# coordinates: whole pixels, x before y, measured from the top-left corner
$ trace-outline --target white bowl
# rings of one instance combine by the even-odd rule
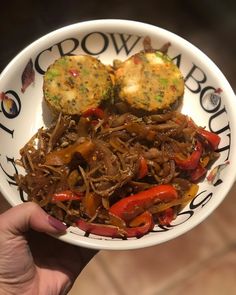
[[[145,36],[150,36],[153,48],[160,48],[165,42],[171,42],[171,46],[168,51],[169,56],[174,59],[185,77],[186,83],[182,112],[192,117],[196,123],[218,133],[221,137],[221,142],[219,147],[220,157],[213,167],[227,162],[229,164],[221,167],[218,181],[214,185],[205,180],[200,184],[199,192],[192,202],[181,212],[171,226],[155,226],[154,231],[139,239],[133,238],[125,240],[107,238],[94,235],[85,236],[83,231],[70,227],[65,235],[58,237],[67,242],[80,246],[98,249],[111,249],[116,250],[141,248],[158,244],[172,239],[190,230],[204,220],[224,199],[236,179],[236,153],[232,153],[236,147],[236,106],[234,93],[223,74],[209,58],[197,48],[182,38],[170,32],[152,25],[126,20],[96,20],[74,24],[49,33],[28,46],[13,59],[1,74],[0,79],[0,93],[5,92],[10,100],[11,109],[6,99],[1,99],[0,120],[0,132],[1,136],[0,153],[0,188],[3,195],[13,206],[22,202],[20,195],[14,180],[14,175],[17,171],[22,172],[14,162],[19,156],[19,150],[41,126],[47,124],[49,117],[48,111],[44,106],[42,89],[43,73],[52,62],[63,54],[89,54],[97,57],[106,64],[111,64],[114,59],[125,59],[129,56],[143,49],[143,40]],[[35,80],[23,93],[21,79],[22,72],[31,58],[35,74]]]

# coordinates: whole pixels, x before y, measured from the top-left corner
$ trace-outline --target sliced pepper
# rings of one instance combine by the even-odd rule
[[[182,198],[174,199],[171,201],[167,203],[162,203],[155,205],[148,210],[153,214],[154,214],[167,210],[168,208],[176,206],[181,205],[181,207],[185,207],[185,205],[189,203],[197,194],[199,187],[197,184],[192,184],[188,191],[186,192],[185,193]]]
[[[148,174],[148,167],[146,159],[142,156],[140,158],[139,168],[138,177],[140,179],[144,177]]]
[[[153,218],[150,212],[146,211],[145,212],[135,218],[129,223],[129,227],[127,227],[125,228],[126,236],[129,237],[140,237],[144,235],[152,230],[154,226]]]
[[[207,171],[207,169],[201,165],[199,164],[194,170],[190,172],[189,178],[191,182],[195,183],[199,181],[200,179],[206,175]]]
[[[95,108],[91,108],[85,111],[82,115],[82,116],[87,118],[88,117],[92,117],[92,116],[97,118],[102,119],[105,117],[105,113],[104,112],[101,108],[97,107]]]
[[[96,214],[96,210],[97,210],[101,203],[101,197],[98,196],[92,193],[87,193],[82,200],[82,204],[84,208],[84,212],[91,218]]]
[[[166,225],[164,226],[170,225],[170,224],[175,218],[175,213],[174,209],[170,207],[171,208],[169,208],[164,211],[160,212],[158,216],[158,220],[160,225]]]
[[[109,212],[119,217],[125,221],[129,221],[138,215],[154,205],[155,203],[160,202],[168,202],[179,197],[176,190],[172,185],[158,185],[149,189],[130,196],[124,198],[119,201],[110,207]]]
[[[179,167],[184,170],[192,170],[196,168],[198,166],[200,159],[201,158],[203,149],[202,150],[202,145],[199,140],[198,142],[197,140],[195,148],[191,155],[187,158],[185,159],[183,159],[177,156],[174,157],[174,160],[178,167]]]
[[[58,150],[53,151],[47,154],[46,157],[44,165],[51,165],[58,166],[62,165],[67,164],[71,161],[72,157],[75,153],[80,153],[85,160],[89,160],[88,159],[95,147],[94,142],[93,144],[91,140],[87,140],[82,143],[77,143],[77,142],[65,148]]]
[[[54,203],[66,201],[75,200],[81,200],[82,198],[82,194],[75,193],[69,190],[66,190],[61,192],[55,193],[52,195],[51,202]]]
[[[145,211],[145,212],[135,218],[130,224],[131,227],[120,228],[116,226],[110,225],[104,225],[96,223],[90,223],[85,221],[81,219],[76,220],[76,225],[82,230],[88,233],[96,234],[97,235],[115,238],[134,237],[140,237],[144,235],[153,229],[154,225],[152,215],[147,211]]]
[[[192,119],[189,118],[188,124],[190,125],[188,126],[195,128],[198,135],[199,135],[203,138],[209,143],[213,150],[216,150],[218,147],[221,140],[220,136],[217,134],[209,131],[205,129],[200,127],[200,128],[194,123]]]
[[[113,237],[122,237],[123,235],[123,230],[116,226],[99,224],[97,223],[93,223],[87,222],[81,219],[76,220],[76,224],[78,227],[79,228],[87,233],[91,233],[97,235],[109,237],[115,238]]]
[[[197,131],[200,136],[201,136],[208,141],[213,150],[216,150],[218,147],[221,140],[220,136],[217,134],[206,130],[202,128],[199,128]]]

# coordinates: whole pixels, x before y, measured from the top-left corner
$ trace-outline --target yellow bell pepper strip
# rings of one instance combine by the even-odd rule
[[[120,228],[125,228],[126,226],[126,222],[117,216],[113,215],[114,214],[109,213],[109,224],[114,225],[112,226],[116,226]]]
[[[155,204],[159,202],[169,202],[174,199],[178,199],[178,194],[175,188],[171,185],[158,185],[149,189],[130,196],[124,198],[112,205],[109,210],[110,213],[117,216],[127,222],[128,222],[140,214],[147,210]]]
[[[75,193],[69,190],[64,190],[66,191],[58,192],[53,194],[51,199],[51,203],[64,202],[64,201],[77,200],[81,200],[82,198],[82,194]]]
[[[84,211],[88,217],[92,218],[96,213],[96,211],[101,204],[101,197],[90,192],[84,196],[82,200],[82,204],[84,208]]]
[[[210,145],[214,151],[217,150],[218,147],[221,140],[220,136],[217,134],[206,130],[202,128],[199,128],[197,131],[198,134],[208,141]]]
[[[174,160],[177,166],[182,169],[185,170],[191,170],[195,169],[198,165],[201,157],[202,156],[202,152],[203,150],[202,145],[200,141],[197,141],[196,144],[195,148],[191,155],[187,158],[185,159],[181,158],[176,155],[174,158]]]
[[[145,212],[135,218],[130,224],[131,227],[120,228],[117,226],[110,225],[106,225],[95,223],[90,223],[85,221],[81,219],[76,220],[76,225],[82,230],[88,233],[91,233],[97,235],[115,238],[121,238],[140,237],[146,234],[153,229],[154,225],[152,215],[147,211],[145,211]]]
[[[47,154],[45,158],[45,165],[59,166],[66,164],[67,164],[71,161],[72,157],[75,153],[80,153],[85,160],[88,160],[91,154],[94,150],[95,149],[95,145],[91,140],[87,140],[82,143],[75,142],[74,144],[68,146],[68,147],[53,151]]]

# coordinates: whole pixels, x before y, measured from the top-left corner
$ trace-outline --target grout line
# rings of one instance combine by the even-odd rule
[[[185,271],[175,277],[170,281],[172,282],[167,285],[162,287],[162,289],[151,294],[152,295],[168,295],[170,291],[171,291],[177,286],[184,282],[186,282],[186,278],[190,278],[194,275],[199,272],[206,266],[206,269],[210,261],[215,260],[215,261],[220,257],[233,250],[236,251],[236,241],[233,242],[227,245],[222,249],[217,252],[211,256],[201,261],[200,263],[186,268]]]
[[[113,284],[116,291],[117,291],[119,295],[127,295],[125,291],[124,291],[122,287],[119,283],[114,276],[111,271],[108,270],[108,266],[106,262],[103,258],[98,255],[97,260],[100,263],[103,270],[106,275],[112,284],[112,286]]]

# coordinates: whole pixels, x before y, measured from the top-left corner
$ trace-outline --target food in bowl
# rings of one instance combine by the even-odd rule
[[[48,105],[54,112],[75,115],[80,115],[88,109],[99,106],[103,100],[109,99],[111,97],[112,83],[111,77],[106,66],[102,64],[99,60],[91,56],[85,55],[81,55],[77,56],[65,56],[55,61],[48,69],[44,77],[44,86],[43,84],[44,97]]]
[[[207,170],[218,157],[217,150],[220,140],[219,136],[196,125],[192,119],[171,107],[183,94],[183,79],[180,72],[167,55],[158,51],[136,54],[115,69],[113,87],[120,90],[115,98],[111,95],[111,79],[106,74],[104,90],[93,100],[93,88],[91,87],[77,98],[74,105],[79,107],[66,106],[62,103],[53,105],[49,98],[57,91],[56,95],[61,96],[60,91],[68,81],[68,74],[71,81],[66,96],[81,86],[81,74],[74,62],[91,61],[90,57],[63,57],[50,66],[44,77],[44,88],[45,98],[59,114],[54,124],[49,128],[41,128],[21,150],[21,163],[26,171],[26,175],[16,175],[17,183],[28,195],[28,200],[36,202],[49,213],[68,224],[77,226],[87,232],[105,236],[120,238],[140,237],[150,232],[155,224],[168,225],[175,219],[179,211],[196,196],[198,189],[197,183],[206,175]],[[140,79],[141,74],[140,63],[142,69],[147,71],[148,81]],[[132,89],[140,87],[145,91],[138,92],[127,90],[125,80]],[[143,102],[137,105],[134,98],[140,95]],[[87,79],[87,86],[96,76],[96,72]],[[110,99],[103,100],[103,91],[110,94]],[[105,66],[96,60],[95,65],[99,64],[105,74]],[[89,104],[80,104],[81,100],[86,101],[88,95]],[[132,74],[130,76],[130,63],[132,59]],[[140,81],[134,85],[132,77]],[[56,71],[56,76],[51,75],[51,70]],[[145,65],[148,60],[152,67]],[[150,102],[144,104],[144,98]],[[138,71],[134,70],[137,65]]]
[[[174,104],[178,104],[179,100],[183,97],[184,91],[184,80],[182,74],[177,66],[173,62],[168,55],[158,50],[151,50],[147,51],[143,51],[135,54],[123,62],[119,63],[115,71],[116,86],[117,96],[123,101],[132,107],[150,112],[156,112],[164,109],[166,110],[172,108]]]
[[[105,237],[86,232],[76,227],[69,226],[64,235],[56,236],[60,240],[80,246],[96,249],[119,250],[137,249],[156,245],[173,239],[187,232],[202,222],[217,208],[227,195],[235,180],[235,171],[236,155],[234,151],[236,144],[236,136],[235,95],[226,78],[216,65],[204,53],[189,42],[179,36],[159,27],[143,23],[124,20],[95,20],[78,23],[64,27],[50,33],[32,43],[16,56],[3,71],[0,76],[0,91],[1,95],[0,114],[1,143],[0,148],[0,191],[12,206],[19,204],[28,199],[26,194],[22,190],[18,190],[13,174],[24,174],[24,169],[14,163],[19,157],[19,151],[37,131],[42,126],[50,127],[52,115],[43,99],[43,78],[47,68],[62,56],[88,54],[98,58],[106,65],[110,65],[116,59],[123,61],[143,49],[143,44],[146,36],[150,36],[153,48],[159,48],[168,42],[172,44],[168,50],[168,55],[178,67],[183,75],[185,83],[185,92],[181,102],[181,112],[190,117],[199,125],[219,135],[221,139],[218,149],[219,157],[203,180],[197,183],[199,187],[197,195],[178,213],[176,218],[167,226],[155,224],[153,230],[139,239],[135,237],[125,239]],[[120,114],[127,112],[127,104],[123,101],[115,102]],[[128,108],[128,112],[140,117],[141,111],[134,110]]]

